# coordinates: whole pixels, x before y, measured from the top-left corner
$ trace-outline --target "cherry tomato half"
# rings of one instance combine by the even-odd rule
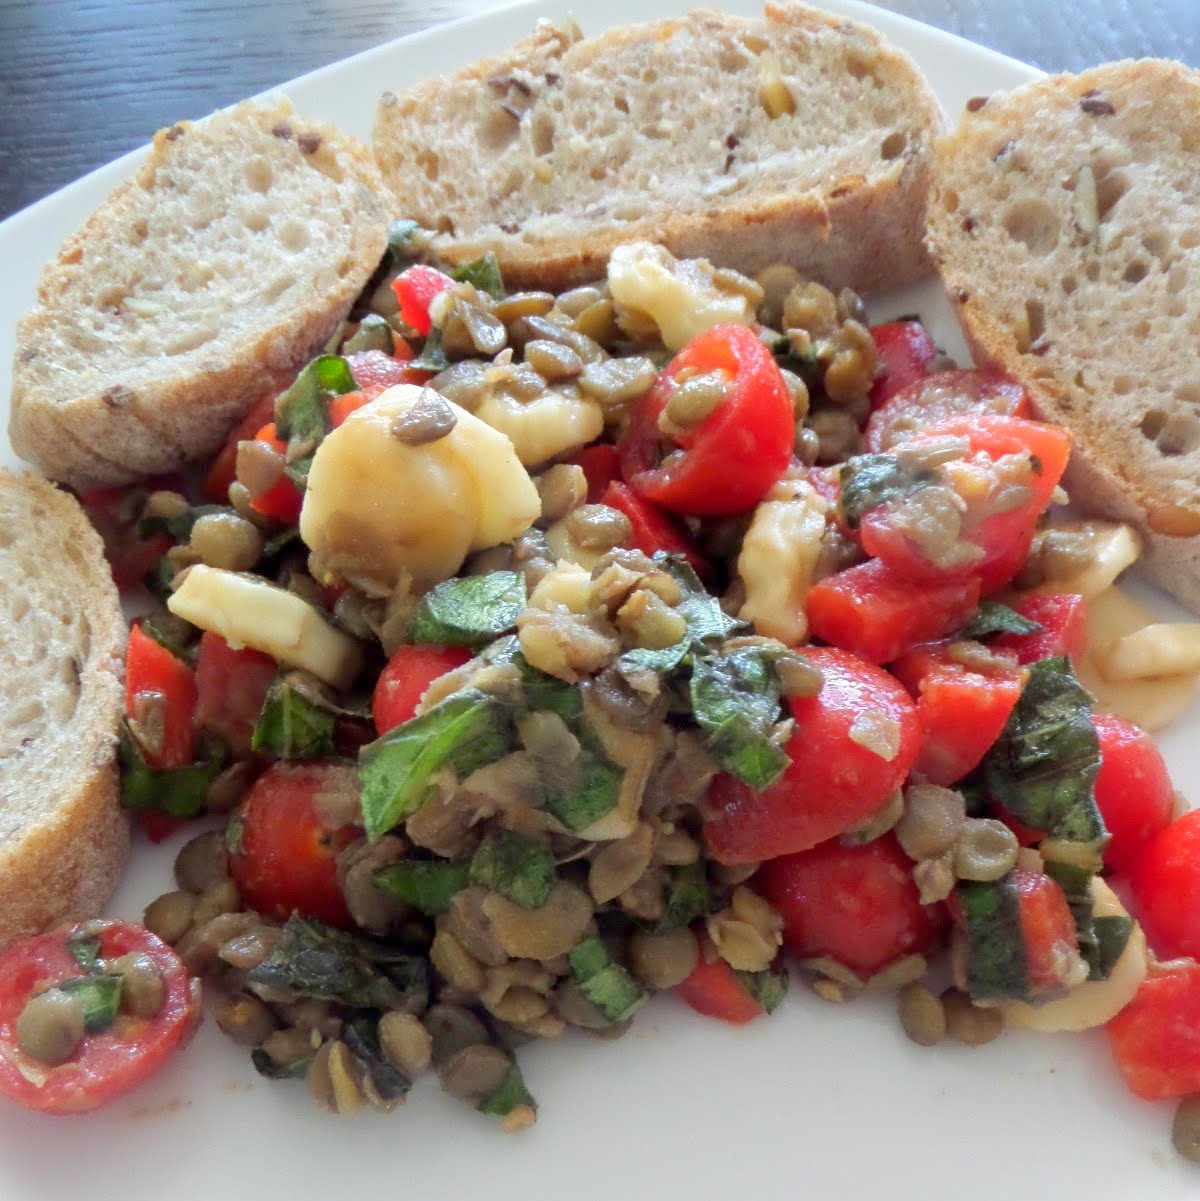
[[[456,646],[404,645],[397,649],[379,677],[372,697],[372,712],[377,731],[381,735],[413,718],[422,697],[434,680],[469,661],[474,654],[469,648]]]
[[[602,495],[600,503],[620,511],[629,518],[632,528],[630,547],[650,557],[660,551],[683,556],[702,580],[711,580],[713,573],[712,566],[696,547],[686,531],[677,521],[619,481],[612,481]]]
[[[930,366],[938,357],[937,348],[924,326],[918,321],[898,321],[872,326],[870,332],[875,345],[877,363],[883,370],[871,389],[870,402],[872,410],[878,409],[894,395],[928,375]]]

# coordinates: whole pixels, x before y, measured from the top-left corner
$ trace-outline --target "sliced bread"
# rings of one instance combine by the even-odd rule
[[[57,921],[95,916],[113,891],[128,850],[128,821],[120,806],[115,747],[123,703],[122,660],[127,630],[100,540],[74,498],[38,477],[0,472],[0,946]]]
[[[1200,361],[1195,350],[1200,331],[1200,75],[1177,63],[1146,59],[1109,64],[1081,74],[1040,79],[1011,92],[971,101],[957,128],[936,145],[936,187],[930,208],[928,241],[975,358],[1015,373],[1030,386],[1039,415],[1069,427],[1076,439],[1066,483],[1078,507],[1136,524],[1145,538],[1149,576],[1200,611]]]
[[[914,64],[869,27],[800,6],[767,4],[764,19],[746,19],[701,9],[679,19],[618,28],[584,41],[545,24],[506,53],[381,99],[374,134],[375,154],[398,211],[442,232],[434,248],[450,262],[463,262],[492,249],[512,283],[557,289],[600,276],[614,245],[644,239],[661,242],[674,252],[753,272],[774,262],[791,262],[826,284],[873,292],[911,280],[929,271],[922,236],[931,139],[941,120],[936,101]]]
[[[64,245],[41,279],[37,307],[19,323],[9,433],[14,450],[52,478],[78,486],[121,483],[211,455],[232,425],[264,393],[279,386],[328,339],[381,259],[387,236],[381,182],[367,149],[329,126],[302,121],[284,99],[270,104],[243,103],[195,125],[182,123],[157,134],[147,160]]]

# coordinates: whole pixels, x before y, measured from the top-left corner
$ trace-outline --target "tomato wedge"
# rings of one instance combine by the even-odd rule
[[[157,769],[179,768],[191,763],[194,743],[193,718],[197,701],[197,690],[193,669],[144,632],[139,624],[131,628],[126,661],[126,715],[145,724],[161,725],[161,737],[158,747],[143,745],[142,750],[148,764]],[[145,711],[148,705],[154,705],[154,715],[148,718]]]
[[[376,728],[380,736],[414,717],[421,698],[434,680],[469,661],[474,654],[468,647],[423,645],[404,645],[397,649],[379,677],[372,699],[372,711]]]
[[[671,517],[618,481],[609,484],[601,497],[600,503],[620,511],[629,518],[632,528],[630,547],[650,556],[660,551],[683,556],[702,580],[710,580],[713,575],[712,566],[695,546],[686,531]]]
[[[0,955],[0,1093],[31,1109],[58,1115],[82,1113],[95,1109],[122,1096],[159,1070],[182,1044],[199,1014],[186,971],[176,952],[142,926],[120,921],[70,926],[14,944]],[[166,989],[159,1013],[146,1019],[122,1012],[106,1030],[85,1034],[74,1057],[56,1067],[34,1059],[21,1050],[16,1035],[16,1021],[33,995],[52,985],[86,975],[67,948],[68,939],[91,932],[99,941],[101,958],[108,961],[134,952],[148,956],[161,976]]]
[[[718,516],[738,514],[752,509],[778,480],[790,461],[795,436],[793,402],[773,356],[750,327],[723,324],[705,331],[690,341],[660,374],[653,388],[640,400],[618,449],[623,476],[636,493],[658,505],[685,515]],[[718,372],[727,380],[725,398],[696,426],[673,434],[675,453],[658,463],[659,449],[665,438],[658,421],[681,377]]]
[[[733,1025],[744,1025],[766,1012],[748,989],[741,983],[728,963],[720,959],[707,964],[702,956],[691,974],[676,986],[676,992],[693,1010],[705,1016],[713,1017]]]
[[[873,326],[870,330],[876,351],[877,364],[883,368],[883,372],[873,385],[870,394],[871,410],[878,409],[895,395],[929,374],[929,368],[938,356],[938,350],[922,323],[918,321],[896,321]]]

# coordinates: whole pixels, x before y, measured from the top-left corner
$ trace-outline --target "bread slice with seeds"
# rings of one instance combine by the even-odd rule
[[[0,946],[59,921],[95,916],[113,891],[128,850],[128,821],[120,806],[116,754],[118,725],[123,708],[122,663],[127,631],[101,542],[74,498],[39,477],[0,472],[0,898]]]
[[[1079,507],[1137,525],[1146,542],[1148,575],[1191,607],[1200,610],[1200,360],[1195,351],[1200,332],[1200,75],[1177,63],[1143,59],[1109,64],[1083,73],[1039,79],[1011,92],[971,101],[959,124],[936,147],[936,182],[929,215],[929,245],[976,359],[1010,370],[1030,387],[1040,416],[1071,428],[1075,442],[1066,483]]]
[[[41,277],[37,306],[19,323],[9,433],[15,451],[52,478],[78,486],[121,483],[211,455],[234,422],[265,392],[279,388],[330,336],[379,262],[387,239],[382,183],[367,148],[331,128],[297,118],[286,99],[264,104],[246,102],[195,124],[182,123],[156,135],[148,159],[65,244]]]
[[[767,6],[762,20],[699,10],[675,20],[623,27],[583,41],[545,24],[508,52],[381,99],[374,134],[374,150],[398,211],[442,232],[434,249],[454,263],[494,250],[510,283],[557,289],[600,276],[614,245],[644,239],[750,273],[775,262],[790,262],[828,285],[875,292],[928,273],[922,238],[931,139],[941,120],[936,101],[914,64],[871,28],[796,4]]]

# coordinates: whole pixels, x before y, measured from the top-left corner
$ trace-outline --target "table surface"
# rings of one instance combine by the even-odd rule
[[[0,219],[147,140],[155,130],[180,118],[193,118],[371,46],[449,20],[498,7],[497,0],[299,0],[248,4],[243,0],[0,0],[0,40],[6,59],[0,82]],[[910,15],[1049,70],[1076,70],[1108,59],[1146,55],[1170,56],[1200,67],[1200,0],[898,0],[875,0],[880,6]],[[576,9],[585,29],[593,24],[583,0]]]

